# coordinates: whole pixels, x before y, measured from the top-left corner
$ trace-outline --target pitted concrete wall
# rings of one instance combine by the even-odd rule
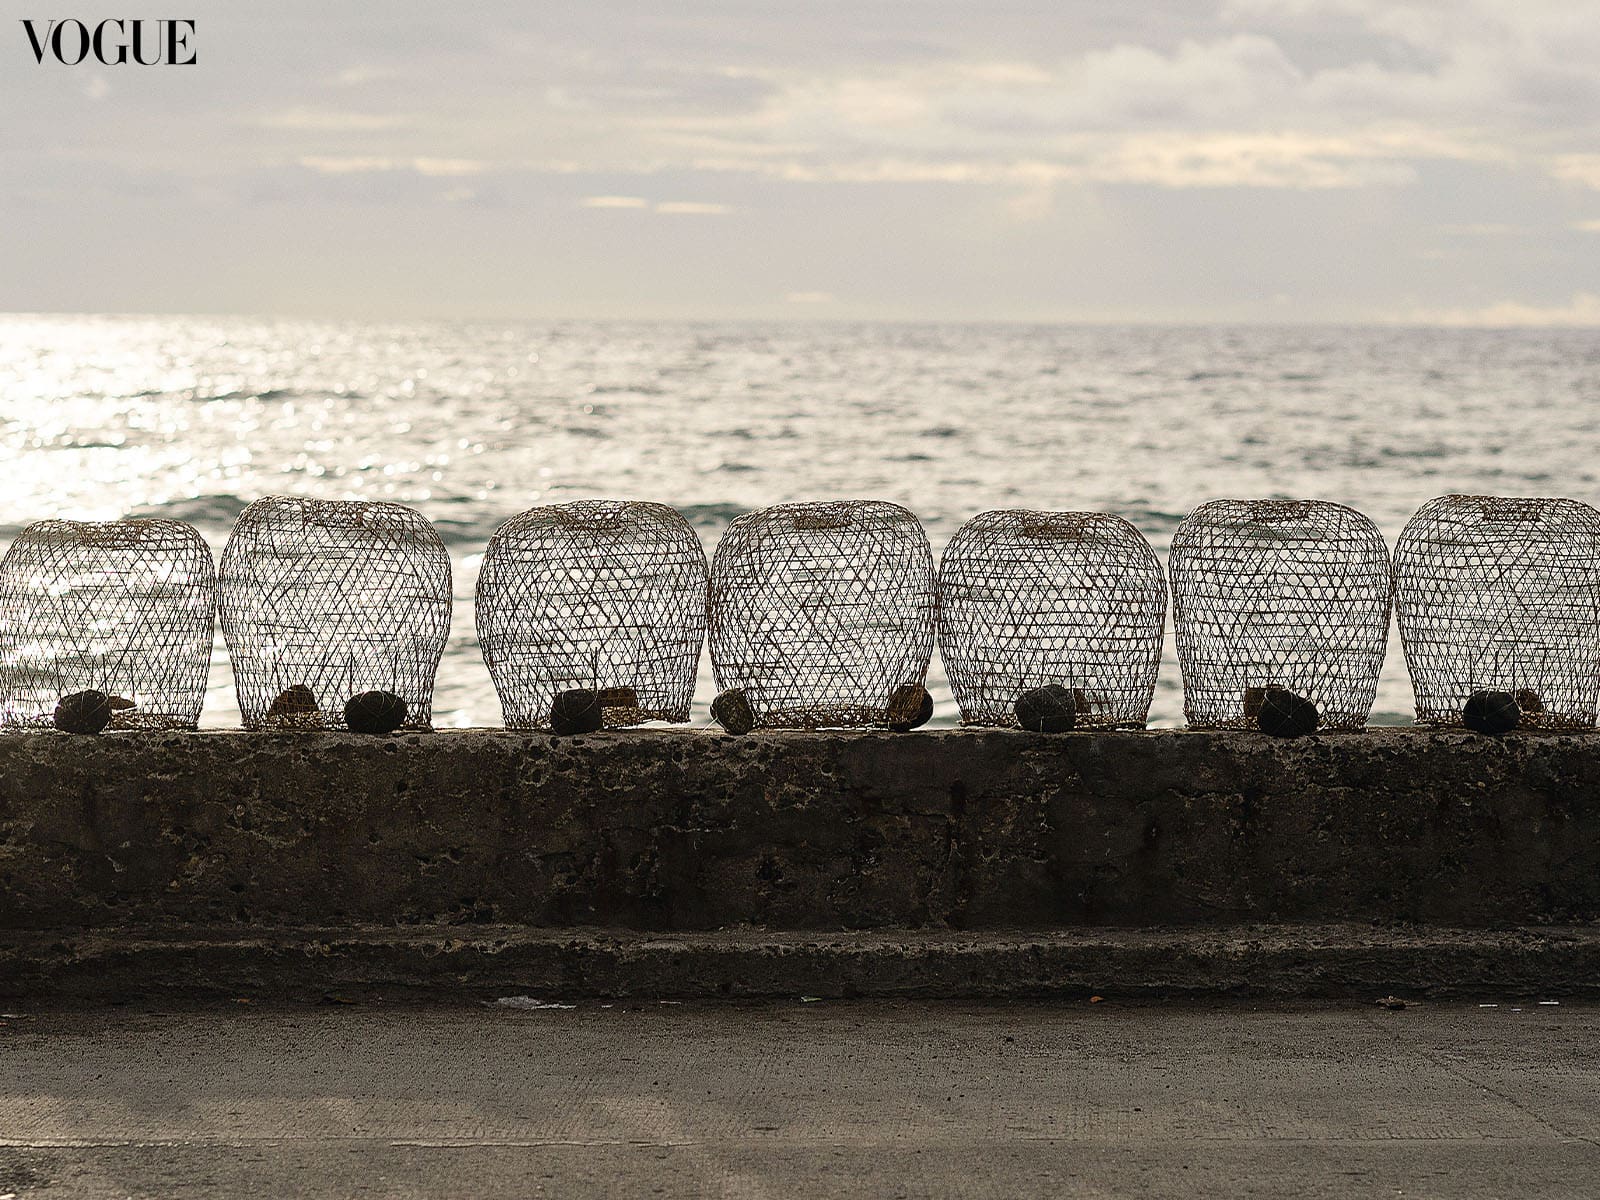
[[[1483,738],[1400,730],[1277,742],[1255,735],[1170,732],[1035,736],[1012,731],[756,735],[738,740],[706,732],[646,731],[568,738],[471,730],[375,739],[352,735],[227,733],[0,737],[0,928],[15,930],[502,923],[685,931],[749,925],[792,930],[885,928],[982,929],[1316,921],[1417,921],[1462,926],[1582,922],[1600,918],[1600,735]]]

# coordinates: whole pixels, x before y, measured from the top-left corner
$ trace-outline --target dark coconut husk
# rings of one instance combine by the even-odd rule
[[[1512,694],[1504,691],[1488,690],[1479,690],[1470,695],[1462,710],[1463,725],[1471,731],[1491,736],[1499,736],[1512,731],[1519,724],[1524,710]]]
[[[1077,698],[1072,690],[1057,684],[1051,684],[1025,691],[1018,696],[1014,704],[1014,710],[1018,724],[1024,730],[1039,733],[1061,733],[1070,731],[1075,727],[1078,710]]]
[[[932,698],[924,686],[918,683],[909,683],[898,686],[891,695],[887,707],[887,725],[892,731],[905,732],[926,724],[931,718],[934,706]]]
[[[1257,713],[1257,727],[1264,733],[1274,737],[1294,738],[1314,734],[1320,723],[1320,712],[1311,700],[1281,687],[1272,686],[1265,689]]]
[[[1544,713],[1545,707],[1541,698],[1535,690],[1528,688],[1521,688],[1514,695],[1515,702],[1522,713],[1535,714]]]
[[[101,733],[112,720],[113,708],[110,697],[104,692],[91,689],[62,696],[54,711],[53,722],[56,728],[68,733],[92,735]]]
[[[552,731],[559,736],[569,736],[597,732],[603,727],[603,713],[600,694],[596,689],[573,689],[557,693],[552,702],[550,720]]]
[[[1243,712],[1245,720],[1251,723],[1257,722],[1265,696],[1270,687],[1276,687],[1277,685],[1249,687],[1244,690],[1243,697]]]
[[[754,727],[754,714],[744,689],[735,688],[722,692],[713,701],[710,708],[711,716],[728,733],[735,736],[749,733]]]
[[[298,683],[284,689],[273,701],[267,711],[267,717],[288,717],[304,716],[320,713],[320,707],[314,694],[306,684]]]
[[[403,726],[409,707],[402,698],[389,691],[371,690],[353,696],[344,706],[344,720],[348,729],[356,733],[382,735],[391,733]]]

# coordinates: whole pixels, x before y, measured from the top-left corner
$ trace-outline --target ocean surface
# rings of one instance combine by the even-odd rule
[[[471,601],[483,545],[500,522],[527,506],[587,497],[652,499],[679,507],[711,548],[730,519],[751,508],[788,500],[871,496],[903,503],[923,518],[936,554],[969,515],[1004,506],[1120,512],[1146,534],[1163,557],[1177,522],[1198,503],[1218,497],[1301,497],[1341,501],[1371,515],[1391,542],[1424,499],[1452,491],[1600,499],[1600,331],[947,325],[499,323],[356,324],[254,319],[0,316],[0,543],[37,518],[163,516],[194,522],[219,554],[233,520],[249,501],[270,493],[407,502],[431,517],[449,546],[455,567],[455,621],[435,693],[438,726],[499,725],[500,711],[475,638]],[[1409,723],[1413,701],[1394,637],[1373,721]],[[203,726],[236,725],[231,672],[219,637]],[[1169,645],[1151,725],[1182,725],[1181,684]],[[958,719],[936,657],[931,679],[938,725]],[[713,687],[704,661],[695,719],[703,724]]]

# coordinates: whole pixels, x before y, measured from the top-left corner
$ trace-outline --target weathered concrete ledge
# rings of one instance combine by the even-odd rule
[[[0,997],[50,1003],[255,998],[370,1000],[484,1000],[508,995],[565,1000],[637,997],[715,999],[794,998],[912,998],[1259,997],[1399,997],[1600,998],[1600,930],[1589,927],[1502,931],[1336,924],[1003,932],[868,931],[825,935],[748,930],[658,935],[599,930],[540,930],[517,926],[395,928],[367,926],[308,929],[188,929],[143,936],[122,933],[26,934],[0,940]]]
[[[1483,737],[1397,730],[1279,742],[1253,735],[1164,732],[1034,736],[1013,731],[727,736],[695,731],[633,732],[564,739],[494,730],[368,738],[353,735],[212,733],[0,736],[0,992],[69,997],[133,992],[504,989],[602,995],[1034,995],[1096,991],[1313,995],[1385,989],[1585,993],[1599,982],[1600,736]]]
[[[469,730],[376,739],[353,735],[215,733],[0,737],[0,930],[500,923],[664,931],[756,926],[787,930],[920,929],[964,930],[1260,922],[1407,921],[1459,926],[1572,924],[1600,919],[1600,735],[1485,738],[1400,730],[1279,742],[1255,735],[1166,732],[1033,736],[1012,731],[726,736],[684,730],[566,738]]]

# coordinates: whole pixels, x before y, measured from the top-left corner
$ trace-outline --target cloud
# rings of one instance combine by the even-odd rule
[[[749,172],[800,182],[991,184],[1033,187],[1058,183],[1141,184],[1173,189],[1239,187],[1278,189],[1329,189],[1408,184],[1416,177],[1409,159],[1440,157],[1439,145],[1431,138],[1412,139],[1397,134],[1357,137],[1293,134],[1186,134],[1153,132],[1128,135],[1090,135],[1059,139],[1050,158],[893,157],[841,159],[824,156],[751,160],[718,156],[695,160],[698,169]]]
[[[1460,327],[1600,327],[1600,293],[1576,292],[1566,304],[1540,305],[1508,300],[1477,308],[1420,308],[1387,316],[1391,323],[1436,325]]]
[[[298,160],[301,166],[320,174],[339,175],[398,170],[401,165],[391,158],[372,156],[335,156],[307,155]]]
[[[692,215],[724,215],[735,211],[730,205],[712,202],[678,201],[656,203],[654,211],[663,214]]]
[[[1522,236],[1531,232],[1528,228],[1507,223],[1487,222],[1448,224],[1438,226],[1437,231],[1448,236],[1463,237],[1493,237]]]
[[[648,207],[648,202],[644,197],[615,195],[594,195],[583,198],[580,202],[580,207],[599,209],[642,209]]]
[[[1480,130],[1509,148],[1537,158],[1542,133],[1565,130],[1574,134],[1593,133],[1600,118],[1600,79],[1593,66],[1600,53],[1600,27],[1590,6],[1558,0],[1530,0],[1524,3],[1484,0],[1231,0],[1223,7],[1224,20],[1309,45],[1365,41],[1366,52],[1307,75],[1303,99],[1310,107],[1347,120],[1397,116]]]
[[[1549,171],[1553,177],[1564,182],[1574,183],[1600,191],[1600,154],[1582,153],[1572,153],[1557,156],[1550,161]]]
[[[1393,144],[1361,138],[1290,134],[1225,134],[1194,137],[1160,134],[1126,138],[1087,159],[1081,178],[1099,182],[1145,183],[1169,188],[1232,187],[1320,189],[1410,183],[1415,173]]]
[[[437,177],[452,177],[479,174],[487,169],[487,163],[472,159],[427,157],[416,157],[410,161],[411,168],[424,176]]]
[[[1213,36],[1184,38],[1168,49],[1126,40],[1059,59],[945,57],[899,62],[879,68],[793,71],[772,63],[761,70],[772,87],[750,111],[647,117],[636,130],[668,161],[805,181],[1013,183],[1046,175],[1057,180],[1203,188],[1226,187],[1324,189],[1411,184],[1425,162],[1459,162],[1533,171],[1600,188],[1600,156],[1581,149],[1600,135],[1600,21],[1575,20],[1562,5],[1469,0],[1446,6],[1373,0],[1243,0],[1225,7],[1226,21],[1253,26]]]
[[[239,9],[237,36],[256,50],[226,71],[173,80],[182,90],[123,87],[97,105],[77,94],[90,77],[0,76],[0,100],[19,118],[0,134],[0,201],[64,241],[74,230],[110,232],[157,205],[175,227],[235,239],[234,209],[250,213],[269,271],[305,255],[296,288],[308,307],[355,275],[332,264],[371,230],[410,240],[410,263],[479,236],[490,258],[538,251],[550,305],[625,312],[721,311],[765,278],[763,311],[902,316],[936,314],[1354,320],[1401,308],[1456,321],[1581,319],[1584,309],[1566,297],[1600,291],[1579,239],[1600,229],[1600,20],[1575,0],[1175,0],[1153,5],[976,5],[927,0],[910,22],[896,5],[748,5],[734,22],[714,6],[576,5],[497,11],[489,23],[417,0],[396,0],[383,27],[308,0]],[[31,263],[0,282],[13,303],[107,305],[136,271],[81,268],[55,275]],[[442,253],[421,308],[489,304],[467,255]],[[242,283],[196,263],[186,299],[169,276],[162,304],[255,303]],[[508,313],[546,302],[521,277],[492,303]],[[784,299],[827,286],[848,300]],[[639,273],[640,248],[671,267]],[[702,255],[704,237],[728,229],[716,255]],[[1292,315],[1268,305],[1278,293],[1296,297]],[[535,213],[550,237],[521,238]]]
[[[766,99],[774,85],[760,73],[721,66],[709,68],[625,60],[590,55],[583,62],[584,74],[576,79],[547,86],[542,97],[554,109],[570,112],[658,117],[664,113],[712,115],[752,111]]]
[[[1028,72],[1019,64],[988,64],[986,69],[969,72],[939,109],[953,124],[990,132],[1081,132],[1087,130],[1252,123],[1257,112],[1289,97],[1303,84],[1304,76],[1275,42],[1259,35],[1241,34],[1205,42],[1185,41],[1169,55],[1140,45],[1122,44],[1058,64],[1053,70]]]
[[[580,207],[596,209],[627,210],[642,210],[649,209],[658,214],[679,215],[724,215],[735,211],[733,207],[723,203],[694,201],[671,201],[652,203],[645,197],[628,195],[593,195],[582,198],[579,202]]]
[[[333,78],[334,84],[341,87],[358,87],[377,82],[384,82],[401,77],[401,73],[392,67],[369,64],[356,64],[338,71]]]
[[[273,130],[318,133],[372,133],[404,129],[415,125],[414,119],[394,114],[380,114],[298,107],[260,116],[255,123],[260,127]]]
[[[889,54],[795,52],[792,42],[817,30],[782,17],[764,18],[738,39],[721,39],[693,20],[629,23],[617,43],[563,41],[559,28],[536,35],[514,27],[467,72],[421,70],[413,53],[405,73],[378,61],[323,68],[297,102],[249,119],[293,144],[258,146],[261,156],[414,162],[447,146],[498,171],[567,171],[616,178],[708,170],[802,182],[943,183],[1034,188],[1057,182],[1208,189],[1328,190],[1411,186],[1431,163],[1487,164],[1600,189],[1600,74],[1600,23],[1570,12],[1581,4],[1473,0],[1228,0],[1211,19],[1195,14],[1163,37],[1168,22],[1132,15],[1090,23],[1090,36],[1033,46],[998,22],[983,41],[934,38],[942,24],[960,23],[947,9],[932,12],[926,41],[900,44]],[[404,78],[406,111],[350,106],[354,88]]]
[[[410,172],[429,177],[455,177],[478,174],[486,169],[487,164],[477,160],[423,157],[400,159],[381,156],[340,156],[309,155],[298,158],[299,165],[320,174],[335,175],[386,172]]]
[[[1528,50],[1516,64],[1501,62],[1500,44],[1514,35],[1486,17],[1463,32],[1414,12],[1409,22],[1388,20],[1380,7],[1351,4],[1349,14],[1370,24],[1369,35],[1393,38],[1397,29],[1428,47],[1431,63],[1409,53],[1397,67],[1382,53],[1331,64],[1301,65],[1280,41],[1258,30],[1182,41],[1169,51],[1125,42],[1044,64],[1022,60],[915,61],[866,73],[802,74],[769,67],[770,95],[755,111],[710,117],[662,115],[642,128],[669,162],[804,181],[1017,183],[1042,179],[1184,188],[1230,187],[1324,189],[1411,184],[1424,162],[1450,161],[1556,171],[1560,176],[1600,187],[1600,157],[1562,148],[1551,131],[1551,115],[1583,113],[1600,125],[1600,108],[1575,95],[1570,56]],[[1291,18],[1320,10],[1291,3],[1254,6]]]

